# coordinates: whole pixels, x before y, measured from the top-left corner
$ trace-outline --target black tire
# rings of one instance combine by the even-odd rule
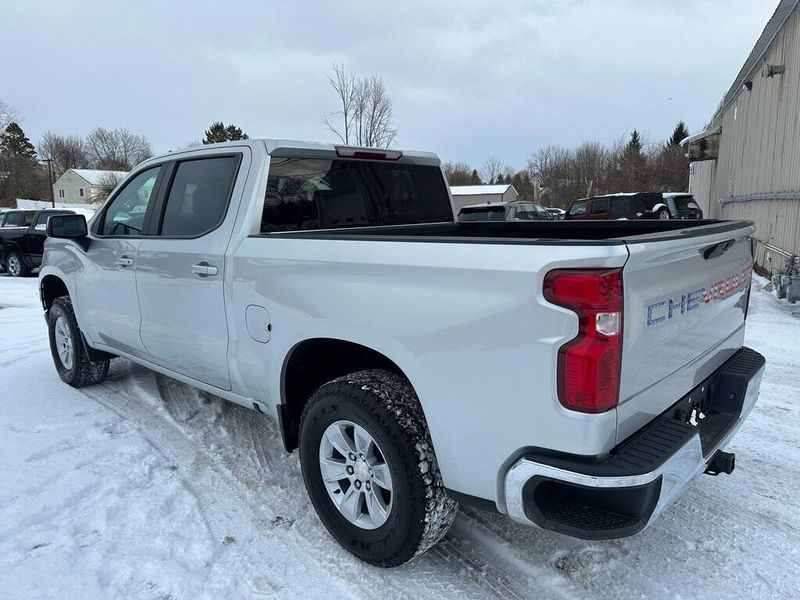
[[[458,504],[446,495],[431,440],[421,407],[412,387],[406,379],[394,373],[382,370],[366,370],[341,377],[321,386],[307,403],[301,420],[300,437],[300,459],[306,487],[317,514],[331,535],[345,548],[359,558],[375,566],[388,567],[400,565],[423,553],[435,544],[447,533],[457,512]],[[393,500],[386,522],[376,529],[363,529],[347,520],[332,501],[322,479],[319,457],[322,436],[330,424],[342,419],[351,421],[366,429],[380,448],[391,475]]]
[[[70,298],[66,295],[56,299],[51,306],[47,314],[47,319],[51,352],[53,361],[60,378],[66,383],[77,388],[100,383],[106,378],[109,368],[110,359],[98,360],[92,360],[89,356],[78,327]],[[67,333],[70,337],[72,356],[71,364],[66,367],[58,351],[56,339],[56,324],[59,318],[63,318],[63,322]]]
[[[657,219],[662,219],[666,220],[671,218],[671,214],[667,208],[662,207],[657,211],[656,216]]]
[[[12,251],[7,255],[5,260],[6,264],[6,271],[13,277],[26,277],[30,275],[30,270],[23,260],[20,254],[16,251]]]

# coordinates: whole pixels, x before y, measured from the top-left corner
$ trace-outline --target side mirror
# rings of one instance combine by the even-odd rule
[[[64,214],[60,215],[53,215],[48,218],[46,231],[48,237],[68,239],[78,239],[85,238],[88,234],[88,227],[84,215],[76,214]]]

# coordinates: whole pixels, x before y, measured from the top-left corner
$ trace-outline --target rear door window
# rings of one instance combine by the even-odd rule
[[[538,205],[532,205],[536,215],[537,219],[542,220],[552,220],[553,218],[550,212],[543,207]]]
[[[15,226],[23,226],[25,222],[25,214],[21,212],[12,212],[7,214],[5,219],[4,226],[12,227]]]
[[[517,206],[515,216],[515,220],[535,220],[535,215],[532,211],[530,205],[526,204],[521,204]]]
[[[609,207],[609,198],[596,198],[591,200],[591,214],[595,215],[600,214],[607,214]]]
[[[160,232],[161,236],[190,237],[199,237],[213,230],[221,224],[226,213],[238,169],[239,156],[224,156],[182,161],[178,163],[167,198]]]

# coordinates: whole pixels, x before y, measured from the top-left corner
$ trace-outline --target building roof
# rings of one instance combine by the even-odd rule
[[[494,185],[481,185],[459,186],[450,186],[451,194],[455,196],[472,195],[502,195],[510,188],[514,187],[510,184],[496,184]]]
[[[95,169],[69,169],[73,172],[84,179],[91,185],[102,185],[106,183],[110,177],[114,177],[120,180],[128,175],[128,171],[93,170]]]
[[[778,5],[773,15],[768,22],[730,88],[724,97],[712,120],[713,124],[727,107],[738,95],[741,91],[745,82],[751,80],[755,71],[760,67],[763,58],[772,42],[798,4],[800,0],[781,0]]]

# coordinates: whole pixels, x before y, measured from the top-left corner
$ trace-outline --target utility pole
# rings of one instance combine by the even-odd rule
[[[40,161],[47,163],[48,171],[48,175],[51,204],[52,208],[55,208],[54,196],[53,187],[54,181],[53,183],[52,169],[51,165],[53,161],[51,158],[44,158]]]

